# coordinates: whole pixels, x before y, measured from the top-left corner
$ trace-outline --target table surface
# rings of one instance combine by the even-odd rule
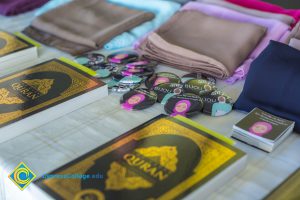
[[[34,195],[30,194],[26,194],[26,189],[22,192],[7,178],[7,174],[13,170],[21,161],[25,162],[38,176],[48,173],[57,168],[103,144],[127,131],[164,112],[163,108],[159,103],[150,108],[142,111],[129,112],[121,109],[119,105],[120,94],[111,94],[101,100],[86,106],[49,123],[19,136],[8,141],[0,144],[0,174],[2,177],[0,180],[0,199],[16,200],[17,199],[34,199]],[[248,154],[248,164],[244,171],[243,171],[221,188],[216,189],[209,199],[236,199],[240,200],[247,199],[261,199],[275,188],[300,166],[300,157],[298,153],[300,150],[300,135],[294,133],[275,150],[271,153],[267,153],[237,141],[236,146]],[[191,119],[215,131],[227,136],[231,135],[232,126],[246,115],[243,113],[233,111],[227,116],[215,118],[200,114]],[[0,29],[11,32],[20,31],[28,25],[34,17],[32,12],[18,16],[6,18],[0,16]],[[37,60],[33,60],[17,67],[22,69],[49,59],[63,56],[71,58],[72,57],[52,48],[43,46],[39,51],[40,56]],[[241,92],[244,82],[242,81],[234,85],[227,85],[219,80],[217,85],[236,100]],[[173,72],[182,75],[186,72],[176,70],[165,66],[159,66],[157,70]],[[1,75],[9,74],[17,68],[7,70],[2,70]],[[101,52],[105,54],[109,52]]]

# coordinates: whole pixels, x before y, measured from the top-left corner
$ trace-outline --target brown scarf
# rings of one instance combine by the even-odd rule
[[[52,10],[36,18],[31,25],[34,29],[23,31],[35,40],[36,36],[40,42],[52,45],[62,50],[72,53],[68,50],[69,47],[78,45],[90,49],[97,49],[102,47],[106,43],[116,36],[139,25],[144,22],[153,19],[154,15],[153,13],[134,10],[119,6],[109,3],[104,0],[75,0],[65,5]],[[42,35],[47,32],[47,37]],[[47,42],[50,38],[51,42]],[[81,50],[78,52],[82,53]]]
[[[181,11],[172,17],[172,19],[154,33],[150,34],[141,44],[139,50],[148,57],[155,59],[173,66],[177,68],[187,70],[193,72],[200,72],[212,75],[218,78],[223,79],[230,77],[238,66],[245,60],[263,37],[265,33],[266,28],[254,24],[237,22],[221,19],[204,14],[198,11]]]

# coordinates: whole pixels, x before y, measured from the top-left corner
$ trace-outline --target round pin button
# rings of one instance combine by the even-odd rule
[[[128,69],[123,71],[120,73],[124,76],[133,76],[133,75],[141,77],[149,77],[153,75],[154,73],[154,69],[143,69],[142,71],[138,72],[133,72],[133,70],[128,70]]]
[[[183,86],[182,84],[174,83],[163,83],[154,87],[153,90],[157,95],[158,97],[158,102],[161,103],[164,98],[165,100],[166,95],[171,94],[178,95],[183,93]]]
[[[125,66],[129,69],[138,69],[153,68],[157,66],[159,64],[155,61],[145,60],[139,60],[141,61],[131,62],[133,63],[129,63]]]
[[[138,88],[141,85],[139,84],[123,84],[119,83],[117,84],[112,87],[111,86],[111,91],[121,93],[129,92],[130,90]]]
[[[138,88],[130,91],[123,95],[123,96],[120,101],[121,105],[122,108],[126,110],[140,110],[148,108],[155,104],[157,100],[157,95],[152,91],[142,88]]]
[[[211,76],[199,73],[191,73],[187,74],[181,77],[183,83],[192,79],[200,79],[205,80],[213,84],[216,84],[217,82],[216,78],[215,78]]]
[[[127,76],[123,78],[119,81],[121,84],[139,84],[141,83],[143,79],[137,76]]]
[[[111,75],[111,71],[110,71],[107,69],[100,69],[96,70],[97,75],[95,76],[98,78],[107,78]]]
[[[233,102],[232,98],[227,95],[223,92],[219,90],[216,90],[212,92],[201,97],[204,103],[203,113],[209,114],[210,115],[214,117],[221,116],[223,116],[231,112],[231,110],[232,112]]]
[[[210,93],[215,90],[217,89],[215,85],[210,82],[206,81],[207,80],[196,79],[192,79],[187,81],[183,84],[183,86],[185,93],[192,93],[201,96]]]
[[[105,59],[106,59],[104,55],[97,53],[88,53],[83,55],[82,55],[75,58],[75,60],[76,62],[89,68],[96,71],[96,70],[100,69],[102,64],[105,63]]]
[[[187,93],[183,94],[177,95],[170,97],[164,107],[166,112],[167,113],[171,115],[169,116],[174,116],[179,115],[183,116],[188,117],[192,116],[196,114],[199,114],[203,107],[203,103],[201,98],[194,94]]]
[[[108,61],[112,63],[121,64],[125,64],[137,61],[139,59],[139,55],[135,52],[131,51],[120,51],[122,52],[117,52],[109,55],[108,57]]]
[[[161,72],[154,74],[149,78],[145,81],[145,84],[148,89],[151,89],[156,86],[163,83],[181,83],[181,79],[176,75],[172,73],[166,72]]]

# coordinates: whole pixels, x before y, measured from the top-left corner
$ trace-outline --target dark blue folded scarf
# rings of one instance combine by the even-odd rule
[[[242,92],[235,105],[235,109],[241,110],[249,112],[256,107],[257,107],[265,111],[283,118],[291,120],[296,122],[295,129],[296,132],[300,133],[300,51],[282,43],[271,41],[268,46],[252,64]]]

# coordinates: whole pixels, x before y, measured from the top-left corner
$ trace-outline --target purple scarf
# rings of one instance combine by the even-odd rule
[[[0,0],[0,14],[3,15],[10,16],[19,14],[32,10],[41,6],[49,1],[50,0]]]

